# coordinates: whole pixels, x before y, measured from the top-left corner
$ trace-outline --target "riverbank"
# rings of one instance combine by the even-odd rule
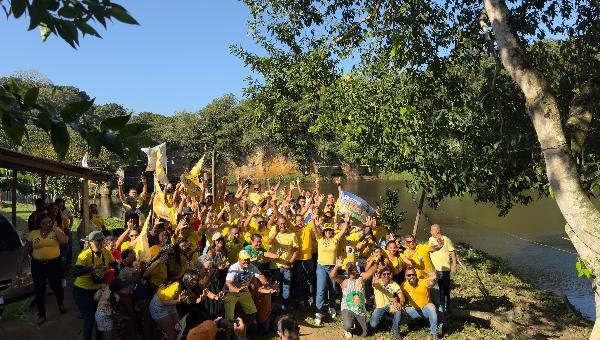
[[[524,280],[516,276],[508,267],[506,261],[489,255],[466,244],[456,245],[460,265],[457,272],[453,277],[453,288],[452,292],[454,311],[446,320],[446,339],[502,339],[506,338],[533,339],[587,339],[591,330],[592,323],[571,307],[566,299],[561,298],[550,292],[543,292]],[[0,338],[12,339],[27,335],[32,339],[36,338],[35,334],[43,335],[43,339],[63,339],[64,330],[69,329],[72,334],[80,334],[82,323],[76,316],[76,305],[67,306],[70,311],[69,315],[51,315],[52,320],[38,328],[31,320],[35,320],[35,306],[19,308],[7,308],[0,322]],[[325,319],[321,326],[315,326],[313,319],[314,313],[301,310],[290,311],[301,321],[301,339],[311,339],[338,338],[343,336],[341,320],[339,315],[335,320]],[[402,326],[401,331],[404,339],[424,339],[427,335],[427,327],[423,322]],[[390,339],[389,325],[385,324],[381,329],[371,333],[367,339]],[[47,303],[54,304],[54,299],[48,298]],[[48,310],[56,309],[49,305]],[[274,339],[274,337],[267,337],[263,339]]]
[[[587,339],[593,324],[569,305],[568,301],[550,292],[543,292],[514,274],[508,267],[506,261],[461,243],[456,246],[460,265],[452,279],[453,285],[452,293],[454,312],[446,318],[446,339],[503,339],[507,338],[530,339]],[[301,320],[306,320],[301,323],[301,339],[343,338],[341,319],[327,320],[321,327],[314,325],[313,314],[302,311],[292,311]],[[409,325],[402,325],[401,330],[404,339],[423,339],[427,337],[428,329],[425,323],[420,322]],[[391,338],[388,324],[381,329],[370,333],[369,339],[386,339]]]

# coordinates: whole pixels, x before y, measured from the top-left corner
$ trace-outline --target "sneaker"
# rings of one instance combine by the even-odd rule
[[[347,331],[345,331],[344,336],[344,337],[348,338],[352,338],[352,333],[351,333]]]
[[[332,318],[336,318],[337,315],[336,312],[335,308],[331,307],[329,309],[329,314],[330,314]]]
[[[320,326],[321,324],[322,314],[318,313],[315,314],[315,320],[314,318],[315,325]]]

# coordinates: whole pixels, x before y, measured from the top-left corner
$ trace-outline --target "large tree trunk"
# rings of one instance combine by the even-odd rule
[[[580,186],[579,177],[575,162],[572,157],[561,125],[560,114],[556,98],[546,79],[536,70],[532,68],[524,61],[525,55],[516,37],[512,32],[509,25],[508,11],[504,0],[484,0],[485,9],[489,18],[500,53],[501,60],[504,67],[521,89],[525,97],[528,113],[533,123],[544,157],[546,165],[546,172],[554,193],[556,201],[568,225],[568,234],[581,258],[588,262],[594,272],[600,274],[600,213],[595,207]],[[598,311],[600,303],[598,280],[592,282],[596,301],[596,321],[590,339],[600,339],[600,315]]]

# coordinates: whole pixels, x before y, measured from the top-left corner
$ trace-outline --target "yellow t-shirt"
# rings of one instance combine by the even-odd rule
[[[385,253],[389,260],[392,267],[392,274],[395,275],[399,274],[402,270],[403,266],[403,263],[401,259],[401,255],[400,253],[398,257],[394,258],[390,255],[387,249],[386,248]]]
[[[33,248],[32,257],[37,260],[44,261],[54,259],[60,257],[60,252],[59,243],[56,235],[54,231],[50,231],[47,236],[43,238],[39,229],[31,231],[27,236],[27,241],[31,242]]]
[[[385,286],[379,283],[373,285],[374,290],[375,306],[377,308],[382,308],[396,301],[397,301],[395,295],[397,292],[401,290],[400,286],[393,281],[391,281]]]
[[[416,274],[419,279],[426,279],[429,272],[435,271],[430,259],[429,250],[429,245],[424,244],[417,245],[412,257],[412,258],[415,263],[414,267]],[[408,250],[407,248],[401,255],[402,259],[407,258]],[[408,265],[404,264],[405,268]]]
[[[270,265],[270,269],[282,268],[285,264],[285,260],[289,258],[293,252],[293,250],[299,248],[298,236],[294,232],[288,231],[286,232],[280,232],[276,235],[274,240],[271,244],[270,252],[277,253],[281,252],[280,258],[271,260]],[[277,231],[274,229],[269,233],[269,238]]]
[[[121,252],[122,252],[131,247],[131,241],[125,241],[121,244],[120,248]]]
[[[318,254],[317,263],[321,265],[335,265],[336,260],[337,250],[340,238],[337,234],[333,238],[327,239],[323,238],[325,237],[321,237],[317,239],[318,249]]]
[[[109,251],[103,248],[100,256],[95,255],[90,248],[88,248],[81,252],[77,257],[76,266],[90,267],[93,265],[98,265],[102,262],[107,269],[108,265],[114,261],[113,257]],[[96,290],[100,288],[102,284],[97,284],[92,281],[91,273],[90,273],[77,277],[74,282],[74,286],[84,289],[92,290]]]
[[[415,288],[406,281],[402,283],[402,287],[401,288],[404,295],[408,304],[409,304],[413,307],[421,309],[428,303],[430,302],[430,297],[429,290],[426,280],[418,280],[418,284]]]
[[[251,239],[252,235],[257,234],[261,235],[262,237],[261,241],[262,245],[265,249],[265,250],[269,250],[270,247],[268,243],[268,237],[270,233],[269,229],[265,228],[263,230],[259,230],[250,226],[247,228],[249,229],[244,232],[243,237],[246,243],[251,244]]]
[[[299,241],[299,254],[296,260],[307,260],[312,259],[313,245],[313,233],[312,228],[309,228],[309,226],[305,226],[296,231],[297,236]]]
[[[451,262],[450,253],[455,251],[452,241],[446,236],[442,235],[443,240],[444,244],[438,251],[430,252],[430,258],[433,265],[436,271],[451,271]],[[437,240],[433,236],[429,238],[428,245],[437,245]]]
[[[200,254],[196,251],[198,248],[198,242],[200,241],[201,237],[198,232],[194,231],[191,231],[188,236],[187,234],[186,240],[190,247],[190,252],[193,252],[192,256],[191,261],[192,264],[196,264],[196,261],[199,255]]]
[[[162,301],[169,301],[178,300],[180,291],[180,283],[177,281],[174,282],[168,285],[161,285],[158,289],[156,293],[157,297]]]

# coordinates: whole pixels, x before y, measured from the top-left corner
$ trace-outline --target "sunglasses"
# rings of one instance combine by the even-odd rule
[[[386,276],[391,276],[392,274],[388,272],[384,272],[386,273],[382,273],[381,276],[388,277]]]
[[[256,190],[254,191],[258,191],[261,189],[256,187],[252,189]]]
[[[137,237],[140,235],[136,234],[133,234],[128,236],[132,237]]]
[[[406,240],[406,243],[415,243],[415,240]]]
[[[417,275],[415,274],[407,274],[409,273],[405,274],[405,277],[414,277]]]

